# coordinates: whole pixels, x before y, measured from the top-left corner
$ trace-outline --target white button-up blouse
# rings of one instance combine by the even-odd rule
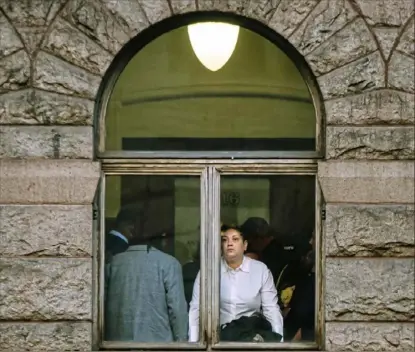
[[[278,304],[277,292],[274,283],[272,275],[266,265],[261,262],[244,256],[241,266],[235,269],[230,268],[222,258],[221,263],[221,280],[220,303],[220,324],[222,325],[230,322],[243,316],[250,316],[257,312],[261,312],[270,323],[273,331],[283,336],[283,319]],[[189,342],[197,342],[199,339],[199,315],[200,271],[195,281],[189,313]]]

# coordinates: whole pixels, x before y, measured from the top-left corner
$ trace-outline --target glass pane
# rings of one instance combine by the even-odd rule
[[[315,254],[313,241],[315,209],[315,180],[313,176],[223,176],[221,180],[221,239],[220,292],[219,313],[220,321],[219,334],[221,341],[258,342],[282,342],[314,341],[315,309],[315,277],[314,270]]]
[[[130,341],[146,343],[188,342],[188,313],[194,282],[199,269],[200,223],[200,178],[187,176],[108,176],[106,180],[105,201],[105,298],[104,339],[108,341]]]
[[[247,29],[240,28],[236,47],[228,62],[218,71],[213,72],[203,66],[194,53],[185,26],[166,33],[149,43],[132,58],[118,79],[109,101],[106,118],[106,150],[140,150],[165,151],[169,150],[210,151],[220,151],[239,150],[244,151],[267,150],[315,150],[316,121],[313,103],[307,86],[293,62],[281,49],[263,37]]]

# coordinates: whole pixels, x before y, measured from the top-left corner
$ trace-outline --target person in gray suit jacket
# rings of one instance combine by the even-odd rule
[[[178,341],[187,341],[188,327],[188,317],[183,282],[182,269],[178,260],[171,256],[160,251],[148,244],[148,240],[142,236],[136,236],[131,242],[129,247],[125,252],[117,254],[106,266],[105,329],[106,340],[115,341],[123,341],[168,343]]]

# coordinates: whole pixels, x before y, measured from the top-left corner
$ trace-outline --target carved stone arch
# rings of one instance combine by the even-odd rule
[[[356,90],[365,90],[382,87],[384,83],[384,65],[377,44],[364,21],[348,0],[311,0],[293,1],[271,0],[252,1],[242,0],[217,1],[211,0],[189,0],[159,1],[155,2],[141,1],[104,2],[107,9],[117,20],[131,37],[137,34],[148,26],[174,15],[197,11],[218,11],[232,13],[260,21],[286,39],[305,57],[316,77],[322,76],[319,80],[324,97],[328,99],[352,94],[356,94]],[[355,61],[367,57],[371,62],[371,70],[366,70],[367,60],[362,59],[356,66]],[[329,92],[332,85],[342,83],[337,91]],[[370,71],[376,73],[376,77],[372,78],[366,73]]]
[[[36,86],[47,89],[51,85],[57,84],[55,90],[65,94],[81,96],[90,99],[95,98],[103,74],[116,55],[128,41],[149,26],[174,15],[197,11],[217,11],[234,13],[249,18],[258,20],[288,40],[305,58],[318,80],[324,99],[332,99],[380,88],[385,86],[385,67],[376,43],[360,15],[347,0],[308,0],[296,1],[266,0],[258,1],[236,0],[223,1],[191,0],[158,1],[130,0],[119,1],[71,0],[56,16],[37,56],[34,81]],[[44,82],[43,77],[54,77],[48,74],[52,68],[60,72],[70,71],[71,80],[64,79],[65,75],[54,78],[57,82]],[[62,59],[56,61],[51,55]],[[68,67],[68,63],[76,67]]]
[[[355,8],[346,0],[258,1],[235,0],[225,1],[190,0],[174,1],[127,1],[120,2],[106,1],[102,3],[107,20],[101,19],[106,25],[106,33],[110,33],[118,25],[128,37],[120,35],[111,37],[105,36],[100,32],[95,35],[96,40],[106,44],[116,42],[118,48],[149,26],[175,15],[198,11],[217,11],[235,14],[259,21],[289,41],[306,60],[318,82],[318,87],[325,101],[341,98],[385,87],[385,64],[373,35],[369,30],[367,24]],[[99,22],[96,26],[89,25],[92,28],[100,28]],[[91,10],[84,13],[95,13]]]

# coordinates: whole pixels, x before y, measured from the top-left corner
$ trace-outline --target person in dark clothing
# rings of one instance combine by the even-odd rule
[[[247,219],[241,227],[242,230],[246,235],[250,244],[250,251],[254,252],[258,256],[258,260],[262,261],[269,269],[275,281],[280,271],[284,265],[284,261],[281,263],[281,246],[277,238],[276,233],[271,230],[268,223],[265,219],[258,217],[252,217]]]
[[[301,234],[297,234],[283,235],[270,228],[266,220],[258,217],[252,217],[247,219],[241,227],[242,231],[246,234],[250,244],[249,249],[258,256],[258,260],[262,261],[272,273],[276,286],[282,272],[285,271],[284,276],[291,275],[296,276],[301,258],[310,250],[309,237]],[[286,269],[289,264],[289,270]]]
[[[185,296],[188,307],[188,309],[192,298],[194,283],[196,279],[198,273],[200,269],[200,245],[198,245],[197,250],[194,256],[192,261],[187,263],[182,267],[184,284]]]
[[[284,335],[287,341],[293,340],[296,341],[314,341],[315,337],[315,269],[315,252],[313,248],[302,260],[301,264],[304,274],[301,278],[297,280],[293,294],[289,304],[289,310],[284,320]]]
[[[261,253],[273,240],[273,239],[268,222],[264,219],[259,217],[249,217],[244,223],[241,227],[241,229],[245,235],[249,240],[249,249],[257,253]]]
[[[105,243],[106,247],[107,262],[113,256],[119,253],[121,253],[127,250],[134,235],[134,231],[137,213],[135,211],[129,208],[122,208],[119,212],[116,219],[114,229],[107,234]]]
[[[260,256],[258,252],[251,248],[253,247],[248,243],[248,245],[247,249],[245,253],[245,257],[246,256],[250,258],[255,260],[259,260],[260,258]]]

